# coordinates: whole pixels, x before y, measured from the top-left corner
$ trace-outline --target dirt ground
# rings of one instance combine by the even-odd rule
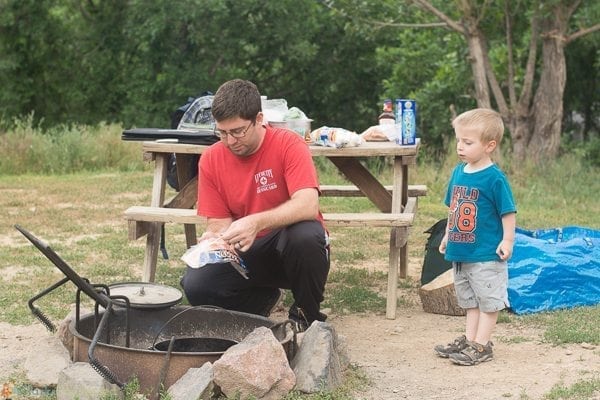
[[[446,343],[463,332],[464,317],[431,314],[423,312],[418,297],[415,293],[412,307],[399,307],[396,320],[388,320],[383,313],[375,315],[364,315],[330,316],[329,321],[346,341],[352,363],[358,365],[367,375],[372,383],[364,392],[357,393],[356,398],[374,400],[409,399],[540,399],[556,385],[569,386],[578,381],[598,378],[600,374],[600,347],[583,344],[555,346],[543,342],[540,330],[511,323],[499,324],[494,335],[494,360],[474,367],[455,366],[448,360],[437,357],[432,350],[434,345]],[[48,332],[38,323],[28,326],[14,326],[0,322],[0,383],[5,382],[23,363],[29,353],[36,350],[36,341]],[[600,392],[596,392],[592,399],[600,399]]]
[[[587,344],[576,344],[561,346],[554,346],[543,341],[543,331],[513,323],[498,323],[492,339],[494,346],[494,360],[475,366],[459,366],[435,355],[432,348],[438,344],[446,344],[464,332],[465,317],[440,315],[423,312],[417,292],[412,294],[411,307],[398,307],[396,319],[388,320],[385,315],[367,316],[334,316],[329,320],[347,341],[351,360],[366,372],[372,383],[365,393],[358,393],[357,399],[381,400],[404,399],[475,399],[484,400],[511,398],[525,400],[540,399],[556,385],[569,386],[578,381],[600,378],[600,347]],[[407,273],[416,281],[420,280],[420,263],[411,262]],[[600,400],[600,392],[596,392],[591,398]]]
[[[387,320],[384,315],[366,316],[332,316],[330,321],[346,340],[352,361],[365,371],[372,383],[365,391],[357,394],[356,399],[382,400],[403,399],[539,399],[555,385],[570,385],[579,380],[590,379],[600,373],[600,348],[583,345],[554,346],[540,342],[540,331],[511,324],[500,324],[495,335],[495,360],[472,367],[460,367],[434,355],[432,348],[435,344],[444,343],[458,335],[462,330],[463,318],[424,313],[418,307],[400,310],[395,320]],[[14,326],[0,322],[0,382],[6,382],[8,377],[21,366],[28,354],[36,349],[35,345],[39,338],[49,334],[40,323],[29,326]],[[598,391],[593,398],[600,399]]]
[[[600,351],[593,346],[575,345],[556,347],[540,341],[540,332],[511,324],[500,324],[496,330],[494,352],[494,360],[472,367],[456,366],[448,360],[437,357],[432,350],[434,345],[446,343],[459,334],[463,327],[464,318],[428,314],[416,308],[409,310],[401,310],[395,320],[386,320],[383,316],[377,317],[345,316],[331,320],[338,332],[346,337],[352,360],[364,369],[373,382],[373,386],[356,398],[385,400],[390,399],[539,399],[555,385],[570,385],[579,380],[597,378],[600,371]],[[593,398],[600,399],[600,391]]]
[[[555,386],[569,386],[578,381],[600,378],[600,346],[581,344],[554,346],[543,341],[543,331],[516,323],[498,323],[493,339],[495,360],[471,367],[453,365],[448,359],[439,358],[433,351],[434,345],[447,343],[464,333],[465,317],[450,316],[427,313],[423,311],[417,291],[398,290],[410,306],[399,306],[396,319],[390,320],[385,318],[384,310],[378,315],[331,315],[328,320],[347,343],[351,361],[365,371],[372,384],[364,391],[356,394],[356,400],[429,399],[466,399],[473,400],[512,399],[527,400],[540,399]],[[414,259],[409,265],[408,274],[415,281],[419,281],[422,261]],[[599,390],[590,399],[600,400]]]

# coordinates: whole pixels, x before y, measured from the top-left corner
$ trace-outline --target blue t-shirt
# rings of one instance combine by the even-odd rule
[[[471,173],[464,172],[466,164],[462,163],[455,167],[451,176],[444,203],[449,207],[448,241],[445,256],[445,260],[457,262],[479,262],[499,260],[496,249],[503,237],[502,216],[509,213],[516,212],[516,208],[512,192],[507,179],[503,172],[494,164],[482,170]]]

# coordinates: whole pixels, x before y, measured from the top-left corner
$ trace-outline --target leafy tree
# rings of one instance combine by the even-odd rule
[[[69,111],[67,99],[70,95],[70,86],[67,78],[73,70],[73,60],[69,52],[68,34],[65,30],[60,12],[53,1],[45,0],[2,0],[0,4],[0,85],[0,102],[1,116],[7,118],[33,112],[51,122],[63,120]]]
[[[562,130],[563,98],[566,81],[566,63],[564,49],[567,44],[580,37],[600,30],[600,24],[594,24],[593,18],[590,25],[578,26],[573,23],[579,19],[574,16],[582,4],[581,0],[558,0],[546,2],[515,3],[505,0],[501,5],[495,2],[468,0],[457,0],[454,4],[459,12],[459,18],[453,18],[427,0],[415,0],[415,2],[464,37],[468,47],[476,99],[479,107],[492,108],[492,96],[511,133],[514,155],[519,161],[529,157],[536,161],[555,157],[558,153]],[[506,80],[499,80],[491,55],[492,41],[487,38],[497,36],[497,22],[504,21],[506,56]],[[529,37],[528,49],[519,56],[515,40],[517,31],[523,37]],[[590,12],[597,15],[598,5],[589,3],[580,12],[586,15]],[[524,16],[529,23],[525,31],[515,30],[516,26],[525,26],[526,22],[519,19]],[[541,46],[541,60],[537,59],[538,46]],[[491,19],[492,24],[486,23],[486,19]],[[504,7],[500,11],[494,7]],[[539,73],[536,66],[539,61]]]
[[[326,3],[339,12],[363,23],[381,29],[394,29],[396,44],[379,53],[379,59],[395,65],[391,76],[385,86],[388,93],[400,93],[416,98],[420,104],[428,104],[419,111],[421,117],[419,124],[422,139],[437,147],[443,143],[443,133],[453,115],[460,110],[474,106],[495,108],[500,111],[511,134],[513,152],[517,159],[531,158],[538,159],[551,158],[557,156],[562,132],[563,101],[567,75],[565,53],[566,46],[589,35],[597,39],[600,26],[597,22],[600,8],[597,2],[569,0],[518,2],[507,0],[500,2],[485,0],[457,0],[450,2],[423,0],[392,2],[373,0],[357,7],[350,0],[339,0]],[[599,101],[594,92],[586,104],[589,111]],[[593,87],[595,71],[586,81]],[[588,54],[596,53],[596,60],[598,51],[596,46]]]
[[[163,127],[168,125],[168,114],[189,97],[206,90],[215,91],[222,81],[239,77],[254,81],[266,96],[287,98],[289,106],[298,106],[319,124],[336,125],[358,130],[368,127],[376,119],[379,76],[372,61],[376,46],[372,38],[364,39],[343,21],[336,20],[326,7],[312,1],[282,0],[274,3],[255,0],[233,1],[157,1],[150,3],[137,0],[125,2],[81,2],[81,8],[87,30],[81,29],[81,36],[95,39],[86,44],[85,63],[96,95],[88,94],[88,98],[94,97],[97,108],[106,112],[106,118],[119,118],[127,126],[148,126]]]
[[[600,139],[600,89],[599,85],[600,79],[600,42],[596,40],[598,35],[588,35],[570,44],[565,51],[567,62],[568,70],[564,101],[564,130],[568,138],[574,141],[591,141],[595,138]]]
[[[0,0],[0,108],[3,119],[35,113],[35,118],[49,125],[72,122],[92,124],[102,121],[120,121],[126,126],[168,127],[170,113],[188,98],[206,90],[215,91],[224,80],[239,77],[255,81],[265,96],[286,98],[289,105],[299,107],[315,120],[313,126],[339,126],[359,132],[375,123],[383,98],[415,98],[419,105],[419,134],[426,147],[442,153],[449,134],[450,118],[456,113],[479,104],[500,109],[509,128],[516,154],[555,154],[560,138],[563,96],[569,133],[572,129],[571,116],[584,115],[585,126],[579,137],[589,137],[597,128],[598,91],[593,88],[597,81],[599,53],[596,28],[600,6],[594,2],[570,0],[539,2],[492,2],[488,0],[420,1],[282,0],[273,3],[259,0],[40,0]],[[543,34],[557,27],[559,35]],[[566,74],[566,64],[574,73]]]

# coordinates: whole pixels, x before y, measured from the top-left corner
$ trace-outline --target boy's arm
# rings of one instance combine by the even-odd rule
[[[502,215],[503,236],[502,240],[499,244],[496,251],[499,256],[501,260],[505,261],[509,259],[512,255],[514,243],[515,236],[516,220],[516,212],[513,212]]]
[[[441,254],[445,254],[446,248],[447,247],[448,235],[449,227],[448,229],[449,223],[449,219],[446,225],[445,232],[443,238],[442,238],[438,249]]]

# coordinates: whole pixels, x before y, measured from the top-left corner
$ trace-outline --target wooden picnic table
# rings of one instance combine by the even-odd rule
[[[397,299],[398,277],[405,278],[408,264],[407,246],[409,229],[416,212],[417,196],[426,194],[426,187],[411,188],[416,197],[409,196],[408,176],[410,167],[416,164],[419,140],[415,146],[400,146],[392,142],[366,142],[356,147],[337,148],[309,145],[313,157],[323,156],[330,160],[353,186],[321,186],[322,192],[330,195],[345,196],[365,195],[378,209],[379,213],[356,213],[324,214],[325,226],[383,226],[390,227],[390,246],[386,316],[391,319],[395,318]],[[144,160],[154,162],[154,174],[150,207],[133,206],[126,211],[125,215],[129,222],[129,239],[136,239],[147,234],[143,281],[154,281],[157,260],[160,244],[160,232],[162,224],[166,222],[175,222],[184,223],[187,247],[196,244],[196,224],[203,222],[202,217],[195,215],[194,207],[197,200],[197,178],[193,174],[197,154],[201,155],[209,146],[158,141],[147,141],[142,143]],[[393,184],[386,186],[360,162],[363,158],[388,156],[393,158]],[[172,198],[165,202],[165,194],[167,171],[167,161],[172,153],[176,154],[177,166],[177,175],[180,191]]]

